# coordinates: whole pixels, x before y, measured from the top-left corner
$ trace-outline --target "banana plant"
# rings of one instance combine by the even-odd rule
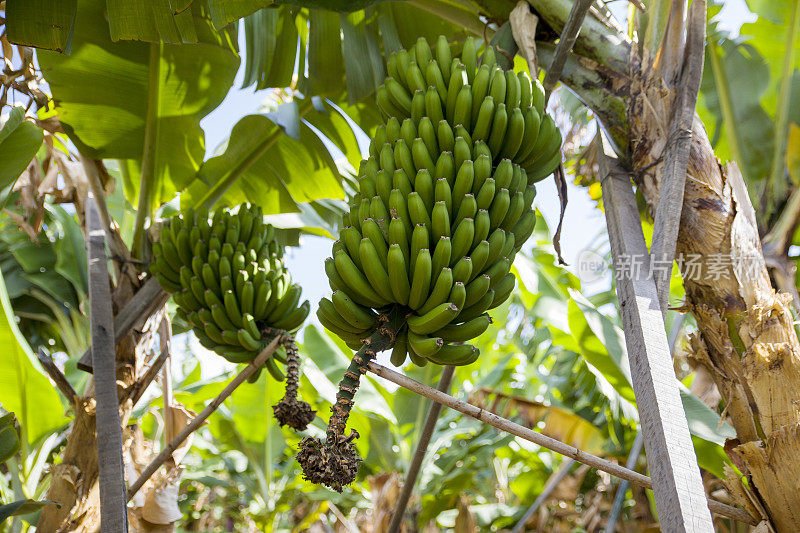
[[[116,41],[105,23],[104,1],[80,2],[69,55],[40,50],[39,61],[47,75],[61,124],[83,156],[98,159],[118,159],[127,199],[137,207],[133,251],[142,255],[142,236],[147,222],[158,207],[180,195],[184,203],[233,204],[244,198],[261,206],[266,214],[297,213],[292,227],[332,227],[334,218],[341,213],[341,205],[329,201],[344,198],[345,169],[341,173],[335,160],[341,152],[353,162],[360,158],[354,127],[344,112],[329,101],[304,97],[291,88],[278,97],[269,111],[244,117],[234,127],[226,148],[204,162],[204,135],[199,121],[220,104],[233,82],[240,61],[235,24],[216,30],[212,21],[197,4],[186,11],[192,18],[198,42],[190,46],[158,42]],[[365,128],[376,121],[357,111]],[[95,126],[101,121],[111,128],[100,132]],[[123,88],[113,81],[118,78],[128,80]],[[92,105],[86,105],[86,95],[91,95]],[[96,79],[97,72],[104,72],[104,79]]]
[[[35,513],[48,504],[53,504],[53,502],[43,501],[38,501],[29,498],[13,500],[18,495],[33,494],[52,446],[41,446],[28,459],[36,464],[30,477],[33,481],[33,491],[30,486],[21,488],[19,479],[7,479],[4,475],[0,481],[0,525],[9,518]],[[20,462],[15,458],[19,453],[22,446],[17,421],[12,411],[0,416],[0,464],[5,464],[11,476],[18,476],[20,472]]]

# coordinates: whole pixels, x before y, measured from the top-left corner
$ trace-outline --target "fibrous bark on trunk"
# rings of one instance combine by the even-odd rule
[[[777,293],[771,283],[762,251],[755,215],[744,180],[735,163],[722,164],[715,156],[701,121],[695,117],[677,250],[686,293],[686,305],[697,321],[699,331],[691,336],[692,357],[710,372],[720,391],[729,418],[737,433],[737,440],[727,443],[726,450],[733,463],[749,479],[745,483],[730,469],[726,481],[733,494],[749,493],[746,502],[739,502],[746,508],[754,501],[761,503],[761,517],[769,520],[778,531],[794,531],[800,522],[800,494],[797,490],[797,481],[800,477],[800,463],[790,460],[798,451],[800,420],[800,345],[794,328],[791,310],[792,295]],[[631,95],[631,108],[640,112],[630,114],[633,169],[653,168],[638,175],[640,188],[649,205],[657,204],[661,165],[656,164],[668,139],[661,132],[666,131],[672,93],[653,85]]]
[[[677,247],[686,293],[686,306],[696,318],[699,330],[691,338],[692,357],[712,374],[725,404],[725,411],[737,432],[737,439],[726,446],[727,453],[744,478],[729,468],[726,485],[744,508],[766,520],[778,531],[795,531],[800,523],[800,462],[795,459],[800,445],[800,347],[793,323],[790,295],[776,292],[771,283],[763,253],[755,215],[742,174],[735,163],[722,164],[716,157],[701,121],[695,116]],[[632,53],[625,67],[620,67],[618,52],[609,53],[613,48],[607,30],[581,33],[572,62],[573,70],[565,69],[562,79],[595,113],[617,143],[617,150],[629,163],[636,182],[651,210],[657,206],[658,190],[675,93],[652,69],[653,59]],[[529,0],[538,15],[557,31],[564,23],[570,1]],[[543,66],[547,68],[547,44],[538,47]],[[626,113],[619,113],[618,101],[624,101]],[[590,62],[610,68],[589,69]],[[626,43],[625,36],[619,35],[617,42]]]

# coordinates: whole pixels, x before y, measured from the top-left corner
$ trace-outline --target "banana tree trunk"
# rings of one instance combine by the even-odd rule
[[[745,480],[732,468],[726,468],[726,486],[741,505],[751,513],[769,521],[777,531],[796,531],[800,520],[800,494],[797,490],[800,468],[797,458],[800,399],[800,346],[794,327],[791,309],[792,295],[773,290],[762,252],[755,216],[742,175],[735,163],[721,164],[714,155],[702,123],[696,117],[694,127],[677,250],[686,293],[686,305],[697,321],[698,331],[691,336],[691,356],[710,373],[718,387],[737,438],[726,443],[726,452]],[[645,168],[657,160],[665,141],[657,135],[666,122],[654,117],[631,121],[633,131],[639,133],[641,141],[633,144],[633,168]],[[641,174],[638,181],[649,206],[654,207],[657,200],[659,169],[656,165],[655,172]]]
[[[741,506],[780,532],[796,531],[800,520],[800,347],[791,312],[792,295],[778,292],[772,286],[763,254],[754,211],[742,176],[735,162],[723,164],[716,158],[701,120],[695,116],[677,247],[686,293],[686,306],[696,319],[699,330],[691,337],[692,357],[709,372],[718,387],[737,438],[726,443],[726,451],[736,469],[727,468],[726,485]],[[625,34],[589,16],[562,74],[562,81],[596,113],[622,159],[627,161],[634,179],[652,211],[656,208],[662,168],[661,162],[676,92],[651,71],[658,58],[648,56],[646,45],[641,59]],[[557,32],[563,27],[573,2],[569,0],[528,0],[538,16]],[[514,3],[496,0],[479,2],[493,20],[505,20]],[[546,69],[552,59],[553,43],[537,42],[540,64]],[[651,23],[658,24],[656,13],[650,13]]]

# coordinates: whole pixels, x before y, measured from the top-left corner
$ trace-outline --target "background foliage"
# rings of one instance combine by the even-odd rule
[[[109,208],[135,258],[147,260],[145,232],[149,220],[188,205],[234,205],[243,201],[257,202],[284,231],[285,242],[298,245],[300,233],[332,237],[361,159],[363,142],[380,120],[371,95],[385,76],[384,56],[425,36],[431,42],[442,33],[457,47],[467,34],[491,36],[496,26],[478,17],[479,7],[469,2],[269,2],[265,0],[170,2],[151,0],[6,0],[2,42],[8,72],[39,66],[50,101],[27,109],[3,107],[0,134],[0,205],[7,206],[0,230],[0,296],[4,312],[0,333],[7,355],[0,360],[0,406],[19,420],[19,444],[0,478],[1,502],[41,497],[50,483],[44,466],[54,461],[63,445],[70,414],[39,368],[32,350],[53,352],[79,394],[88,380],[74,365],[88,345],[86,270],[80,201],[88,186],[81,170],[84,158],[104,159],[110,175],[103,177]],[[624,462],[637,431],[637,415],[612,283],[586,289],[571,271],[557,264],[543,218],[534,237],[514,265],[519,287],[511,301],[494,313],[495,322],[478,341],[482,364],[457,369],[451,393],[596,454]],[[185,531],[303,530],[331,526],[369,531],[388,519],[399,478],[388,473],[406,471],[428,406],[422,398],[367,377],[351,419],[364,460],[358,482],[340,495],[302,480],[294,455],[300,436],[276,426],[270,407],[282,396],[282,386],[263,374],[255,384],[239,388],[198,434],[186,459],[180,504]],[[719,156],[736,160],[745,174],[765,232],[779,219],[800,181],[800,57],[787,57],[787,50],[798,49],[797,3],[748,2],[757,19],[732,38],[714,20],[722,5],[709,5],[709,44],[698,110]],[[560,457],[445,409],[437,425],[412,505],[414,523],[421,528],[454,528],[472,519],[481,529],[513,527],[559,465]],[[308,434],[320,436],[341,375],[352,352],[312,322],[302,332],[303,375],[300,393],[319,413]],[[577,468],[535,520],[545,527],[586,527],[609,508],[614,482],[596,472]],[[235,371],[212,361],[188,335],[177,337],[175,400],[197,412],[224,387]],[[722,445],[734,432],[718,418],[714,399],[700,398],[685,389],[683,399],[701,465],[710,479],[720,475],[725,461]],[[206,158],[205,133],[199,123],[231,92],[238,68],[243,69],[243,86],[265,91],[266,105],[238,119],[225,142]],[[561,90],[553,105],[566,134],[569,166],[581,179],[594,123],[591,114],[573,95]],[[151,392],[136,407],[130,422],[147,442],[160,438],[160,398]],[[632,490],[625,505],[625,518],[645,524],[654,520],[646,494]],[[438,378],[438,368],[405,368],[410,377],[432,385]],[[677,356],[676,368],[688,388],[694,378]],[[671,301],[683,298],[679,282],[675,282]],[[34,61],[29,50],[10,43],[38,47]],[[23,524],[35,524],[37,515],[28,513]],[[783,251],[799,241],[792,234]],[[794,182],[784,185],[784,167]],[[59,128],[46,122],[57,115]]]

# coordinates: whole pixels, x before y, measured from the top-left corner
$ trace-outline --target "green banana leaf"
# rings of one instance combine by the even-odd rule
[[[12,516],[24,515],[32,513],[39,510],[47,504],[59,505],[51,501],[37,501],[29,499],[12,502],[8,504],[0,505],[0,522],[1,522]]]
[[[388,0],[274,0],[278,4],[287,4],[305,7],[343,12],[350,12],[363,9],[372,5],[387,1]]]
[[[342,70],[337,68],[331,68],[331,65],[339,65],[343,64],[342,48],[338,45],[341,29],[339,15],[330,11],[314,9],[309,14],[308,84],[311,94],[339,94],[344,88],[344,78]]]
[[[14,412],[19,418],[25,442],[34,444],[67,424],[62,405],[57,392],[46,376],[41,372],[30,347],[17,326],[5,286],[5,283],[0,273],[0,300],[4,313],[0,323],[0,342],[5,348],[5,355],[0,363],[0,404],[5,410]]]
[[[136,40],[152,42],[177,43],[195,43],[198,39],[192,14],[191,6],[194,0],[186,0],[175,2],[168,0],[106,0],[108,23],[111,39],[115,41],[122,40]]]
[[[319,99],[297,99],[280,105],[270,113],[244,116],[232,129],[230,138],[220,147],[217,155],[204,162],[180,200],[187,205],[208,204],[234,205],[244,202],[258,203],[267,215],[280,215],[269,219],[277,226],[284,228],[304,228],[309,232],[330,236],[345,209],[342,179],[352,172],[343,158],[354,165],[362,158],[357,137],[363,134],[343,111]]]
[[[213,23],[216,28],[220,28],[237,20],[251,14],[257,10],[272,5],[271,0],[207,0],[210,15]]]
[[[43,133],[41,129],[31,122],[24,120],[25,112],[22,107],[13,107],[8,118],[0,130],[0,209],[4,206],[17,180],[33,159],[42,144],[43,138]]]
[[[778,95],[778,87],[781,81],[786,75],[795,76],[800,68],[800,39],[800,32],[795,28],[792,42],[789,43],[792,23],[798,26],[797,12],[800,8],[797,2],[792,1],[784,2],[777,2],[769,0],[746,0],[749,9],[758,15],[758,19],[753,22],[743,24],[740,30],[740,35],[764,58],[769,69],[769,90],[765,94],[762,100],[765,109],[771,115],[775,114]],[[784,72],[784,58],[788,50],[795,50],[793,62],[788,65],[788,71]],[[794,116],[794,122],[800,124],[800,116]],[[751,80],[755,79],[754,75]]]
[[[136,206],[139,191],[141,160],[145,156],[152,166],[149,206],[169,200],[187,185],[198,169],[205,153],[204,134],[198,122],[218,105],[231,87],[239,62],[236,44],[236,28],[230,27],[218,32],[212,28],[210,20],[202,17],[198,5],[191,8],[199,42],[191,45],[112,42],[105,20],[104,2],[100,0],[80,0],[71,56],[44,51],[39,53],[39,61],[56,102],[59,118],[70,138],[84,155],[94,158],[131,160],[124,175],[126,197]]]
[[[9,41],[17,44],[70,53],[77,11],[77,0],[6,0],[6,12],[8,36]]]
[[[450,41],[458,41],[467,35],[467,30],[462,26],[431,15],[426,10],[406,2],[391,2],[379,3],[368,0],[357,2],[277,2],[288,4],[255,12],[244,19],[247,60],[243,86],[255,85],[259,89],[270,87],[285,87],[296,77],[298,89],[309,95],[336,95],[346,85],[348,102],[366,101],[383,81],[385,74],[384,57],[401,46],[410,47],[423,35],[433,45],[439,35],[446,35]],[[473,18],[480,27],[476,12],[444,2],[434,2],[434,4],[448,4],[446,9],[454,9],[464,16]],[[431,9],[428,2],[422,4]]]
[[[189,204],[204,203],[210,198],[212,202],[219,199],[218,191],[225,190],[221,202],[233,205],[257,199],[266,214],[271,214],[298,211],[297,203],[307,202],[321,198],[344,198],[344,191],[336,176],[331,160],[327,160],[305,143],[314,143],[313,133],[305,127],[301,143],[284,135],[278,125],[264,115],[248,115],[239,121],[233,128],[230,141],[225,152],[205,162],[200,170],[196,179],[186,190]]]
[[[245,386],[238,387],[226,402],[227,409],[238,432],[245,441],[255,443],[264,443],[267,432],[278,425],[272,411],[272,406],[278,403],[283,396],[285,385],[271,377],[268,372],[264,369],[256,382]],[[286,445],[281,435],[279,444],[273,439],[272,445],[279,449],[283,449]]]
[[[701,95],[698,105],[698,112],[706,125],[716,153],[723,159],[733,158],[728,132],[733,132],[741,152],[741,160],[736,160],[748,180],[762,180],[769,174],[771,159],[774,148],[774,123],[761,102],[770,85],[768,63],[751,44],[726,40],[716,47],[708,47],[701,85]],[[720,100],[720,91],[726,91],[735,97],[731,98],[733,121],[726,124]],[[719,72],[715,71],[711,54],[717,54],[722,67]],[[750,72],[749,76],[741,76],[740,72]]]
[[[16,316],[20,318],[19,326],[24,336],[33,347],[44,346],[49,351],[64,351],[71,355],[82,354],[88,341],[88,321],[79,309],[87,293],[85,245],[82,232],[75,216],[67,213],[60,205],[46,205],[43,229],[38,236],[38,244],[32,242],[26,234],[20,232],[15,224],[7,218],[0,227],[0,269],[5,279],[6,289]]]

